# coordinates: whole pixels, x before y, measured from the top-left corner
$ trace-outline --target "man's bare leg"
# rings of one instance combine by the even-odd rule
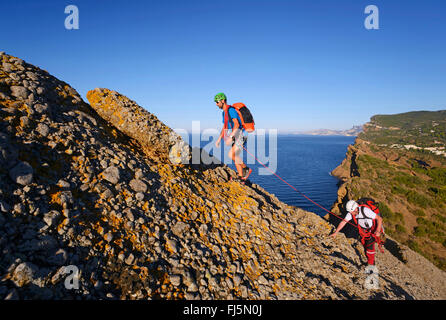
[[[233,146],[229,152],[229,154],[230,158],[234,161],[238,174],[241,177],[243,177],[243,168],[247,167],[246,166],[243,162],[243,161],[238,155],[238,154],[240,150],[235,146]]]

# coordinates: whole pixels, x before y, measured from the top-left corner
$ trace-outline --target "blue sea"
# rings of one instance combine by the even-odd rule
[[[249,139],[254,139],[255,143],[251,144],[254,148],[247,147],[249,152],[259,158],[279,176],[305,195],[329,210],[337,198],[338,180],[329,173],[339,165],[345,157],[348,145],[354,143],[355,137],[339,136],[286,135],[278,135],[276,141],[270,142],[269,137],[264,137],[266,148],[260,148],[259,137],[248,135]],[[244,150],[244,162],[254,170],[248,180],[259,185],[269,192],[276,195],[278,199],[284,202],[324,216],[326,212],[309,201],[285,183],[272,174],[264,175],[258,170],[263,167],[259,163],[252,164],[254,158]],[[209,148],[209,141],[200,143],[201,147],[213,153]],[[228,153],[222,149],[220,154],[213,155],[222,160],[221,155]],[[235,170],[235,166],[231,162],[229,166]],[[268,155],[277,155],[268,158]],[[265,150],[260,153],[260,149]]]

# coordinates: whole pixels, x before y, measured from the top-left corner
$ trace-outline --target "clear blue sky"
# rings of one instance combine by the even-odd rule
[[[257,127],[304,130],[323,128],[342,129],[367,122],[372,115],[396,113],[417,110],[446,110],[446,4],[444,0],[405,1],[395,0],[317,0],[299,1],[267,0],[97,1],[49,1],[22,0],[2,2],[0,13],[0,50],[21,58],[44,69],[73,86],[85,98],[87,90],[103,86],[125,94],[173,128],[190,128],[192,120],[200,120],[202,128],[221,127],[221,115],[213,101],[213,96],[221,90],[228,95],[229,103],[243,101],[252,109]],[[80,17],[79,30],[66,30],[64,8],[70,4],[78,5]],[[380,30],[368,30],[364,27],[365,7],[371,4],[378,5]]]

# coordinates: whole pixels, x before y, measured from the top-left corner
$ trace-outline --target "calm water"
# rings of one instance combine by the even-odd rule
[[[313,200],[329,210],[337,198],[337,184],[338,180],[330,175],[331,171],[340,164],[345,157],[348,145],[354,143],[355,137],[332,136],[279,135],[277,139],[277,166],[276,173],[297,189]],[[247,164],[254,170],[249,179],[269,192],[276,195],[278,199],[288,204],[322,215],[327,213],[310,202],[286,184],[273,175],[259,175],[260,164]],[[252,157],[245,152],[244,161],[252,161]],[[270,144],[266,143],[266,150],[272,153],[276,152],[275,148],[268,149]],[[201,146],[203,147],[210,142],[201,142]],[[234,164],[228,164],[231,168],[235,169]],[[258,149],[254,155],[259,156]],[[269,153],[265,152],[267,158]]]

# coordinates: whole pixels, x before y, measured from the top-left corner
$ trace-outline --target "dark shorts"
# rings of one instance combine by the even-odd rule
[[[242,150],[244,146],[246,146],[247,141],[247,137],[242,134],[239,134],[234,137],[233,136],[232,148],[235,144],[239,150]]]

